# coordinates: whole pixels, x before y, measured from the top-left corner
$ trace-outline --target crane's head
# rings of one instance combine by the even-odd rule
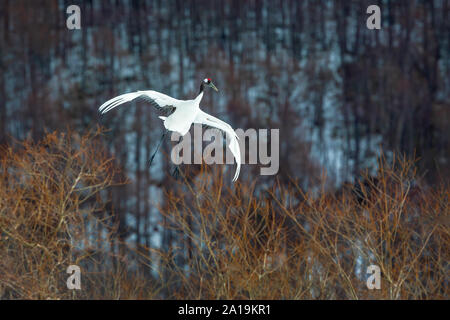
[[[203,80],[203,84],[206,86],[209,86],[210,87],[216,91],[218,92],[218,89],[217,88],[213,83],[210,78],[206,78]]]

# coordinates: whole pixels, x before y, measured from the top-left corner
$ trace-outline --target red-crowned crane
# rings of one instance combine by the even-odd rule
[[[159,109],[162,109],[173,113],[166,117],[162,116],[158,117],[163,121],[166,131],[163,135],[154,154],[151,159],[152,161],[167,131],[173,131],[183,135],[187,133],[193,123],[203,124],[204,125],[217,128],[225,132],[230,142],[229,147],[235,158],[237,166],[233,181],[236,181],[239,175],[241,163],[239,143],[237,135],[231,126],[225,122],[201,110],[199,104],[203,97],[205,87],[209,87],[217,91],[219,91],[210,79],[206,78],[201,83],[199,93],[195,99],[191,100],[179,100],[153,90],[140,91],[123,94],[107,101],[99,107],[99,112],[103,114],[122,104],[129,102],[137,98],[143,98]]]

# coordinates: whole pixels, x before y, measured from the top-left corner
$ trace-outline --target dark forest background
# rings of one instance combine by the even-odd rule
[[[173,200],[174,194],[189,194],[191,186],[173,180],[170,163],[164,155],[170,152],[170,143],[166,140],[154,166],[148,168],[148,161],[159,139],[163,127],[154,110],[144,102],[135,102],[100,117],[97,109],[106,100],[125,92],[152,89],[184,100],[194,97],[203,78],[210,77],[220,90],[220,94],[206,94],[202,103],[205,111],[230,123],[233,128],[280,128],[280,170],[277,176],[260,176],[258,165],[243,165],[238,185],[257,185],[252,189],[231,185],[234,166],[215,166],[208,168],[213,176],[225,173],[223,184],[232,194],[266,196],[265,189],[277,186],[276,196],[294,183],[300,190],[333,193],[361,178],[365,169],[375,176],[380,169],[380,154],[390,163],[399,155],[416,160],[414,184],[432,189],[448,182],[450,171],[450,1],[446,0],[360,0],[312,1],[307,0],[151,1],[126,0],[82,1],[48,0],[0,0],[0,145],[13,147],[23,141],[55,141],[46,134],[63,132],[83,136],[99,124],[110,130],[101,134],[102,156],[111,157],[115,168],[114,179],[128,182],[118,185],[112,183],[100,194],[106,206],[91,213],[108,226],[85,226],[101,234],[105,229],[113,237],[109,249],[94,245],[91,250],[106,250],[116,255],[126,255],[130,261],[146,260],[141,263],[127,263],[128,270],[142,270],[148,279],[172,279],[169,270],[184,270],[188,275],[196,268],[186,262],[192,257],[192,240],[202,229],[191,228],[192,236],[174,229],[167,214],[183,204],[190,215],[200,214],[194,200]],[[368,30],[366,8],[373,4],[381,6],[382,30]],[[72,4],[80,5],[82,30],[68,30],[66,8]],[[319,288],[306,290],[313,297],[355,297],[356,293],[344,286],[325,296]],[[209,208],[218,215],[224,214],[228,206],[244,206],[243,202],[229,201],[218,207],[210,204]],[[191,193],[223,194],[211,181]],[[169,287],[178,283],[168,281],[155,297],[173,297]],[[192,181],[203,169],[199,166],[185,167]],[[248,293],[206,295],[206,297],[254,297]],[[27,296],[11,284],[5,296]],[[263,198],[269,211],[281,203]],[[435,297],[448,297],[448,277],[445,286]],[[439,207],[444,217],[448,218],[447,204]],[[294,193],[297,209],[304,197]],[[183,248],[182,258],[173,256],[177,249]],[[389,298],[409,296],[390,292]],[[438,270],[447,274],[448,264]],[[154,257],[163,252],[167,260]],[[148,297],[141,293],[129,297]],[[302,297],[286,294],[278,297]],[[313,225],[302,220],[299,225]],[[328,179],[323,187],[324,172]],[[183,227],[196,223],[189,220]],[[76,150],[82,144],[72,143]],[[448,241],[448,227],[444,232]],[[114,269],[118,260],[113,259]]]

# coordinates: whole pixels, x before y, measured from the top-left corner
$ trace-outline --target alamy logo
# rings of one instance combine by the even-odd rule
[[[228,146],[229,142],[225,143],[225,137],[221,131],[216,129],[208,129],[203,132],[202,127],[198,125],[194,125],[193,134],[193,140],[190,132],[183,136],[174,132],[171,136],[171,141],[180,142],[172,148],[171,155],[171,159],[174,164],[202,164],[202,162],[208,164],[234,164],[234,158]],[[248,150],[248,164],[260,164],[264,166],[260,168],[260,175],[274,175],[278,173],[279,167],[279,129],[248,129],[245,131],[242,129],[236,129],[235,131],[238,138],[241,158],[244,165],[246,162],[246,150]],[[203,142],[211,142],[203,148]],[[193,150],[192,149],[192,140],[193,142]]]
[[[375,265],[369,265],[367,269],[367,274],[371,274],[368,278],[366,284],[368,289],[370,290],[377,289],[381,289],[381,271],[379,266]]]
[[[66,13],[71,15],[67,18],[66,23],[66,25],[69,30],[77,30],[81,29],[81,11],[79,6],[75,5],[71,5],[66,9]]]
[[[72,274],[68,277],[66,284],[68,289],[71,290],[75,290],[73,289],[80,290],[81,288],[81,270],[79,266],[75,265],[69,265],[66,271],[68,274]]]
[[[371,5],[367,8],[366,12],[367,14],[371,14],[371,16],[367,18],[366,24],[367,28],[371,30],[375,30],[373,29],[380,30],[381,28],[381,10],[379,6],[377,5]]]

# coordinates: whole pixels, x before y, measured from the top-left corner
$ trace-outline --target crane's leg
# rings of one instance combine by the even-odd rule
[[[154,158],[161,145],[164,138],[168,131],[168,129],[166,129],[162,136],[161,137],[161,138],[158,144],[156,149],[152,155],[149,161],[149,167],[151,166]]]

